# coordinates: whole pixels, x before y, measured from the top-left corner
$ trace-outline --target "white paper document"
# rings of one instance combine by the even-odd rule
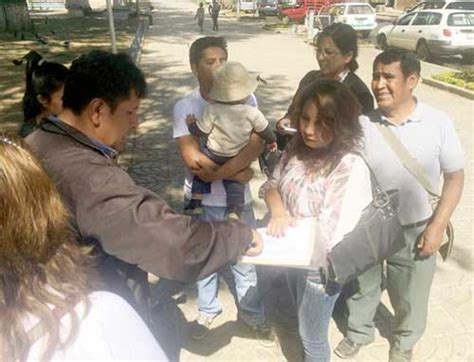
[[[241,261],[244,263],[293,267],[300,267],[302,268],[309,267],[311,260],[315,243],[317,244],[317,232],[318,226],[315,218],[305,218],[298,221],[296,227],[289,227],[284,237],[279,238],[273,237],[267,234],[266,228],[262,228],[257,230],[262,236],[264,243],[263,252],[257,256],[244,256]]]

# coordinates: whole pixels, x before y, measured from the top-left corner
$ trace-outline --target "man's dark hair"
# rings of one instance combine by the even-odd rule
[[[355,72],[359,67],[356,59],[358,55],[358,39],[356,31],[348,24],[338,23],[333,23],[325,28],[318,36],[317,41],[317,45],[319,45],[323,38],[330,37],[334,43],[341,53],[341,54],[345,55],[350,52],[352,52],[352,57],[351,61],[347,65],[350,71]]]
[[[379,54],[375,59],[373,65],[373,70],[380,63],[386,65],[391,64],[395,62],[400,62],[401,70],[405,78],[412,74],[420,75],[421,69],[420,61],[414,53],[407,50],[393,48],[395,49],[389,49]]]
[[[63,100],[63,108],[72,110],[74,114],[79,115],[94,98],[99,98],[104,100],[111,108],[113,112],[120,101],[130,98],[131,90],[134,90],[139,98],[143,98],[146,94],[146,83],[144,75],[127,54],[114,54],[102,51],[93,51],[89,53],[81,56],[72,62],[69,75],[65,85]]]
[[[189,52],[189,58],[190,64],[198,64],[202,57],[203,52],[208,48],[213,47],[221,48],[225,53],[227,57],[228,54],[227,43],[224,37],[220,37],[206,36],[208,37],[203,37],[196,40],[192,43]]]

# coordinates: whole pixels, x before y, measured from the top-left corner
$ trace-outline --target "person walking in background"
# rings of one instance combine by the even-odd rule
[[[26,60],[25,77],[26,86],[22,102],[23,118],[23,122],[19,131],[19,135],[24,138],[37,129],[42,119],[52,115],[58,115],[62,110],[62,98],[64,90],[64,86],[68,73],[68,68],[59,63],[46,61],[37,51],[31,51],[21,59],[13,61],[15,65],[22,65]]]
[[[25,144],[17,138],[0,134],[0,327],[0,360],[4,361],[125,360],[143,360],[168,361],[161,347],[136,312],[119,296],[106,292],[93,292],[93,282],[96,276],[93,272],[94,258],[89,247],[79,246],[69,228],[69,215],[53,182],[47,175],[40,163],[26,148]]]
[[[357,100],[347,87],[335,80],[318,80],[301,89],[292,114],[292,122],[296,127],[298,132],[289,143],[271,177],[260,187],[271,214],[267,229],[268,234],[278,237],[284,235],[288,227],[297,223],[299,218],[316,218],[319,227],[323,250],[315,249],[310,270],[290,270],[293,278],[287,277],[296,302],[298,317],[298,327],[304,350],[304,358],[306,362],[320,362],[329,361],[331,352],[328,340],[328,330],[332,311],[342,286],[326,278],[320,271],[328,251],[343,239],[357,224],[364,209],[372,200],[372,192],[369,168],[362,157],[358,154],[362,132],[358,119],[360,108]]]
[[[221,9],[221,5],[219,4],[217,0],[213,0],[208,9],[210,15],[213,23],[213,31],[217,31],[219,30],[218,23],[219,14]]]
[[[193,42],[189,51],[190,66],[199,83],[199,87],[178,101],[175,105],[173,111],[173,136],[177,141],[178,151],[186,168],[184,185],[185,203],[189,205],[192,198],[192,186],[193,174],[205,180],[213,181],[211,185],[211,193],[203,196],[201,215],[195,215],[199,219],[209,221],[221,221],[228,218],[227,197],[221,179],[231,179],[245,184],[244,206],[239,219],[248,225],[254,227],[256,223],[253,208],[252,199],[248,182],[253,174],[249,167],[252,161],[258,157],[262,150],[262,139],[256,134],[251,135],[247,145],[234,157],[219,167],[201,151],[197,138],[190,133],[185,120],[191,115],[198,120],[202,119],[205,108],[210,104],[211,99],[209,94],[213,85],[213,72],[224,64],[228,59],[227,44],[223,37],[203,37]],[[237,262],[229,265],[234,279],[238,305],[238,319],[254,330],[259,338],[269,339],[273,336],[271,330],[266,324],[262,299],[258,290],[256,270],[254,266]],[[216,317],[223,312],[218,299],[219,277],[218,272],[198,280],[198,306],[199,314],[191,332],[192,339],[202,339],[207,335],[212,324]],[[252,93],[247,99],[247,104],[257,108],[256,98]],[[192,208],[196,205],[185,206],[185,210]]]
[[[320,70],[312,70],[303,77],[300,82],[292,103],[289,107],[286,114],[277,124],[277,131],[284,135],[283,126],[289,127],[291,125],[290,116],[293,109],[295,100],[300,92],[305,86],[318,79],[330,79],[338,81],[346,85],[353,92],[361,106],[361,113],[366,114],[374,109],[374,101],[370,91],[363,81],[355,73],[358,68],[357,58],[358,54],[358,39],[356,31],[349,25],[341,23],[334,23],[324,29],[318,36],[315,48],[316,57]],[[279,148],[283,149],[291,137],[284,137],[279,137]]]
[[[248,100],[256,89],[258,84],[256,77],[250,75],[243,65],[237,62],[227,62],[214,71],[213,84],[209,96],[215,103],[207,105],[202,118],[198,120],[191,116],[186,120],[191,133],[198,136],[205,136],[207,141],[203,153],[220,166],[240,152],[247,144],[252,132],[258,133],[270,148],[276,149],[276,136],[270,128],[269,123],[263,114],[257,108],[247,104]],[[228,213],[230,217],[238,218],[245,203],[245,185],[237,181],[224,179],[223,184],[226,192]],[[202,200],[203,195],[210,193],[211,183],[201,180],[196,175],[193,179],[192,191],[194,199]]]
[[[382,189],[398,189],[400,197],[399,216],[404,229],[407,246],[386,260],[386,285],[395,316],[393,339],[389,353],[389,362],[412,361],[413,349],[422,336],[426,326],[429,294],[436,266],[436,254],[440,246],[449,221],[461,197],[464,181],[464,154],[452,121],[449,116],[419,101],[413,94],[420,78],[420,62],[413,53],[405,50],[391,49],[377,55],[373,64],[372,90],[376,99],[378,108],[361,119],[364,135],[364,153]],[[372,342],[374,338],[374,317],[381,298],[382,288],[383,265],[379,264],[361,275],[354,283],[355,293],[347,299],[348,317],[348,333],[334,351],[340,358],[353,358],[363,346]],[[433,188],[439,188],[441,173],[444,181],[439,202],[433,211],[429,195],[425,188],[405,166],[382,132],[382,128],[391,133],[420,165]]]
[[[203,3],[201,2],[196,12],[195,18],[193,19],[197,19],[198,24],[200,32],[203,32],[203,26],[205,14]]]

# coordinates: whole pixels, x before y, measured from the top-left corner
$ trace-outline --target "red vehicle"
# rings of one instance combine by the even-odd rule
[[[345,2],[340,0],[299,0],[295,6],[283,9],[281,12],[281,16],[284,22],[288,22],[291,21],[299,23],[303,22],[308,10],[314,9],[316,15],[318,13],[319,9],[326,5],[328,5],[334,2]]]

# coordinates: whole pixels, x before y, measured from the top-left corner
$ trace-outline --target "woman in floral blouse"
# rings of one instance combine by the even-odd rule
[[[274,236],[283,236],[290,225],[298,224],[298,219],[309,217],[316,218],[319,228],[322,248],[315,248],[310,270],[298,270],[291,290],[295,291],[295,296],[298,308],[299,333],[303,343],[306,361],[328,361],[330,357],[330,349],[328,341],[328,330],[330,317],[341,288],[338,284],[324,279],[324,275],[320,273],[320,269],[324,268],[327,252],[355,227],[363,209],[372,201],[372,196],[369,170],[363,159],[358,155],[362,133],[358,118],[360,111],[360,105],[348,88],[339,82],[330,80],[320,80],[309,85],[303,90],[297,100],[292,122],[298,132],[286,148],[271,178],[262,187],[271,215],[267,231]]]

